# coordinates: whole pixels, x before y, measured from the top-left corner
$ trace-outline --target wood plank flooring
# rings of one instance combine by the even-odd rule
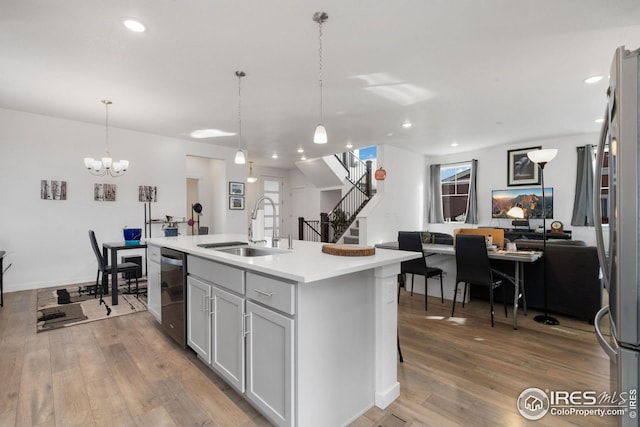
[[[152,315],[144,312],[37,334],[35,320],[36,290],[5,294],[5,306],[0,309],[0,426],[208,426],[241,427],[265,426],[270,424],[238,394],[198,360],[192,352],[181,349],[162,333]],[[526,421],[516,410],[516,400],[521,391],[529,388],[609,391],[609,361],[596,341],[592,325],[562,317],[560,327],[541,326],[532,320],[534,313],[519,317],[519,330],[515,331],[497,306],[495,328],[490,327],[488,304],[474,300],[464,308],[456,306],[456,319],[449,318],[452,302],[429,298],[429,312],[424,311],[424,296],[411,296],[403,290],[399,308],[399,331],[405,363],[399,364],[398,377],[401,384],[401,396],[385,410],[372,408],[351,424],[355,427],[449,426],[614,426],[617,420],[611,418],[547,416],[540,421]]]

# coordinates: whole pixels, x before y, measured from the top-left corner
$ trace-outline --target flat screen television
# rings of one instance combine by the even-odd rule
[[[517,188],[519,189],[497,190],[492,190],[492,218],[509,218],[506,213],[513,207],[520,206],[524,212],[524,218],[529,219],[543,219],[542,208],[542,188]],[[545,187],[545,204],[546,218],[549,219],[553,218],[553,187]]]

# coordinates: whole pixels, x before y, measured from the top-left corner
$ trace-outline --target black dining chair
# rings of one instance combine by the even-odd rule
[[[103,294],[108,288],[108,277],[112,271],[112,266],[106,264],[99,247],[93,230],[89,230],[89,234],[90,242],[98,263],[98,274],[102,274],[102,280],[100,286],[96,280],[94,299],[99,292],[101,302]],[[133,262],[126,262],[117,264],[117,273],[132,273],[127,275],[127,281],[129,289],[131,293],[131,277],[135,278],[135,290],[136,298],[139,298],[138,277],[141,266]]]
[[[398,246],[400,250],[418,252],[422,253],[422,257],[407,261],[401,262],[401,272],[400,276],[402,285],[406,288],[406,274],[411,274],[411,295],[413,295],[414,275],[420,275],[425,277],[425,310],[427,310],[427,278],[439,277],[440,281],[441,295],[441,300],[444,304],[443,291],[443,270],[439,268],[427,266],[426,258],[423,251],[422,242],[422,234],[419,232],[412,232],[400,231],[398,234]]]
[[[487,250],[487,246],[485,236],[477,235],[458,234],[455,241],[456,267],[457,270],[453,304],[451,316],[453,317],[454,315],[458,285],[461,282],[465,283],[463,295],[463,308],[464,306],[464,299],[467,294],[467,284],[484,286],[489,288],[491,315],[491,326],[494,327],[494,300],[493,293],[494,289],[502,285],[506,281],[511,282],[515,288],[515,283],[513,278],[501,272],[491,268]],[[505,289],[503,285],[503,299],[504,303],[505,317],[508,317],[507,311]]]

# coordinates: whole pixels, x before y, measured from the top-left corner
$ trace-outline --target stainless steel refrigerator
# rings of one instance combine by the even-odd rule
[[[640,256],[640,147],[639,130],[640,50],[630,51],[621,46],[616,50],[611,68],[607,107],[596,158],[596,179],[594,187],[594,206],[596,222],[596,236],[599,256],[605,284],[609,297],[609,304],[599,311],[594,321],[599,342],[611,360],[611,376],[612,390],[625,400],[618,403],[627,409],[626,413],[618,418],[620,426],[638,426],[637,395],[640,367],[640,272],[638,268]],[[607,319],[610,326],[610,333],[606,333]],[[609,190],[602,191],[600,183]]]

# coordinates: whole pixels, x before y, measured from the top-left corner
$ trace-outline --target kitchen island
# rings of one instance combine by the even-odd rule
[[[345,426],[373,406],[384,408],[399,396],[399,384],[397,380],[397,275],[400,271],[400,262],[421,256],[411,252],[377,249],[375,255],[362,257],[342,257],[322,253],[322,243],[295,240],[290,251],[282,241],[277,252],[259,256],[243,256],[201,246],[224,242],[247,241],[244,235],[221,235],[183,236],[147,239],[150,254],[158,253],[161,246],[187,253],[187,345],[197,353],[199,358],[239,392],[274,424],[290,426]],[[149,304],[160,299],[160,281],[149,275]]]

